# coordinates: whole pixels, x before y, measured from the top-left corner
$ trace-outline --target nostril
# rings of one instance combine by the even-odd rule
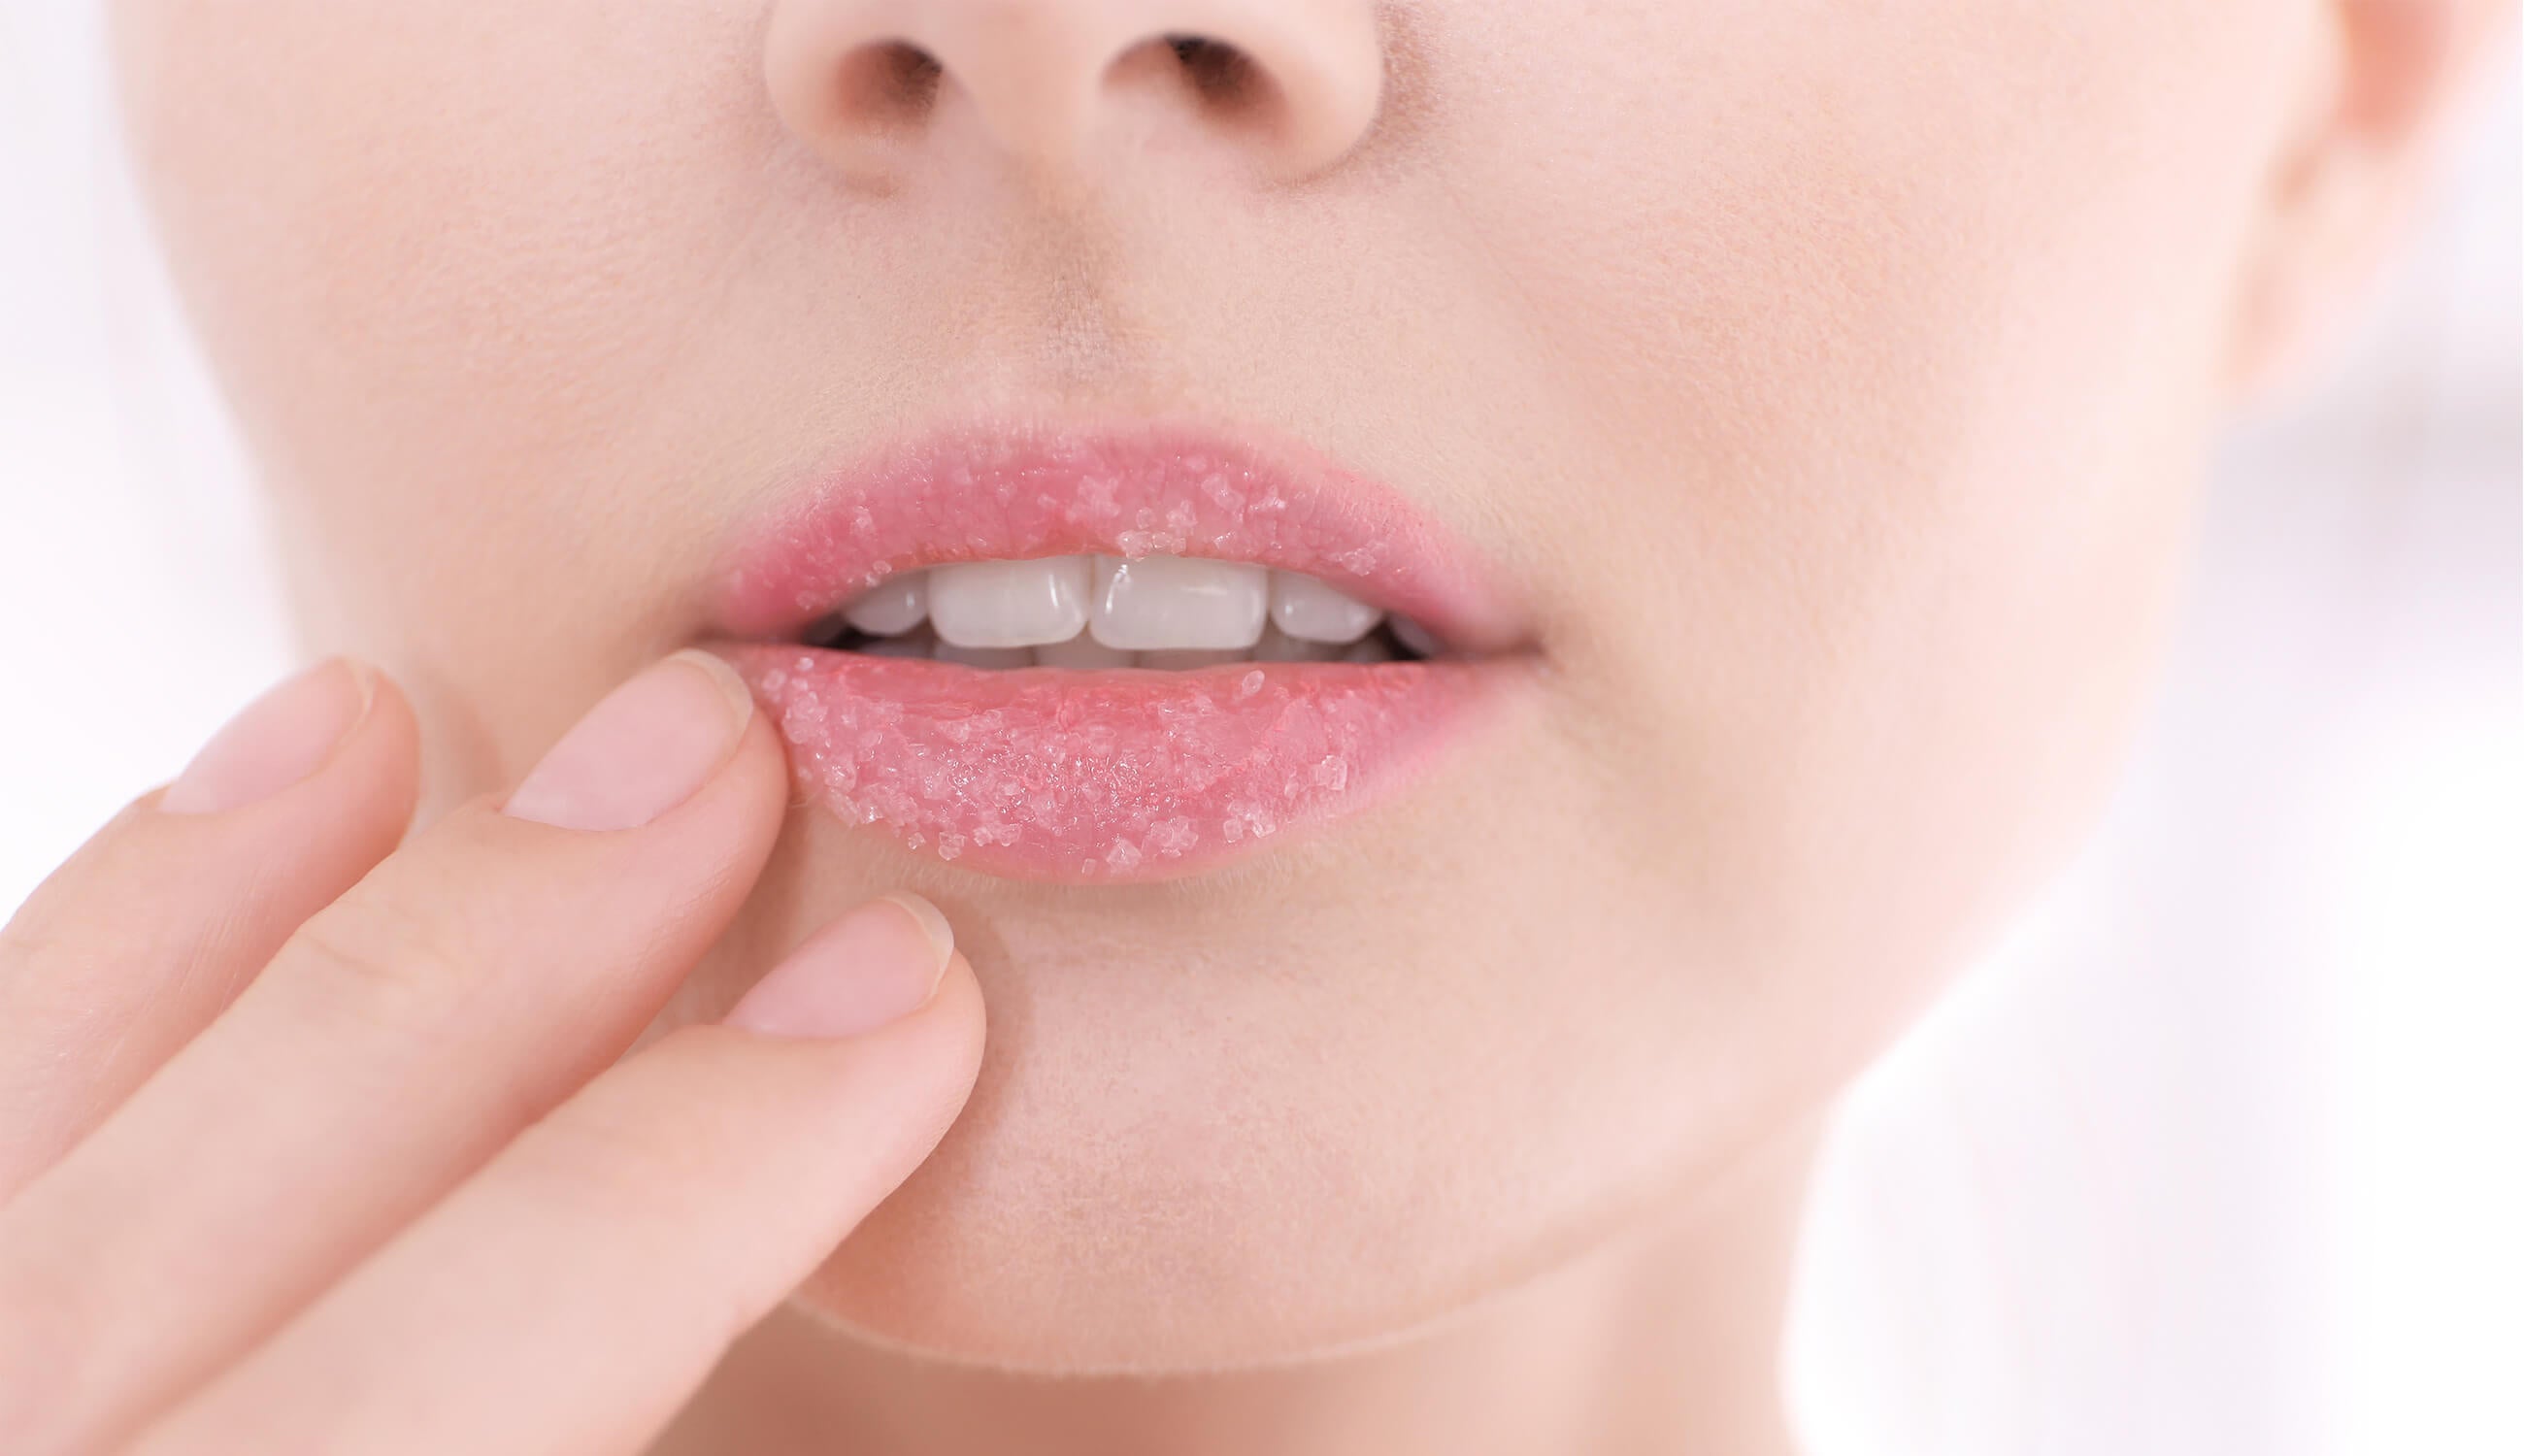
[[[834,77],[839,118],[855,127],[880,134],[898,134],[916,129],[934,109],[943,73],[942,64],[928,52],[908,42],[894,40],[862,45],[846,57]]]
[[[1197,35],[1172,34],[1164,37],[1192,91],[1205,105],[1222,112],[1249,113],[1268,101],[1270,88],[1268,77],[1247,53],[1232,44]]]
[[[1384,65],[1379,7],[1369,0],[775,0],[766,29],[763,68],[769,98],[784,124],[854,180],[890,188],[926,155],[914,150],[953,115],[968,114],[999,149],[1037,163],[1073,164],[1099,128],[1098,109],[1129,92],[1138,132],[1196,118],[1274,178],[1309,177],[1343,158],[1372,126],[1380,106]]]

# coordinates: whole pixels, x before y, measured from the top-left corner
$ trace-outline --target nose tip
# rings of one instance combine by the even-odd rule
[[[967,102],[997,148],[1031,162],[1074,166],[1092,145],[1100,120],[1122,94],[1141,88],[1163,92],[1176,117],[1251,155],[1269,173],[1287,180],[1323,171],[1348,154],[1372,125],[1381,99],[1385,58],[1369,0],[781,0],[771,15],[765,45],[765,77],[774,106],[787,125],[835,164],[859,176],[885,176],[897,170],[948,105]]]

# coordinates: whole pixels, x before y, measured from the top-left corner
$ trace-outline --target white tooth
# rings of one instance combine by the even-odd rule
[[[1287,635],[1275,625],[1267,630],[1253,652],[1254,659],[1261,661],[1332,661],[1340,657],[1343,649],[1337,644],[1305,640]]]
[[[1097,556],[1091,631],[1098,643],[1126,650],[1209,650],[1242,652],[1256,645],[1268,614],[1269,571],[1255,564],[1160,556],[1129,559]]]
[[[1085,556],[1026,560],[967,562],[932,568],[928,588],[928,609],[932,625],[943,641],[963,648],[1021,648],[1067,641],[1086,627],[1092,569]]]
[[[1381,622],[1383,612],[1313,577],[1294,572],[1272,571],[1271,616],[1281,631],[1290,637],[1316,642],[1345,645],[1364,636]]]
[[[1189,670],[1235,662],[1242,662],[1251,660],[1243,652],[1233,650],[1193,650],[1177,649],[1151,651],[1140,654],[1139,666],[1160,670]]]
[[[1422,626],[1408,618],[1397,615],[1391,619],[1390,625],[1395,638],[1405,648],[1420,657],[1433,657],[1439,655],[1438,646],[1432,636]]]
[[[932,657],[937,645],[935,637],[925,625],[900,635],[881,638],[865,645],[861,650],[868,656],[928,659]]]
[[[937,660],[985,669],[1004,669],[1031,666],[1035,660],[1032,652],[1024,648],[968,648],[943,641],[937,644],[935,655]]]
[[[902,635],[922,623],[928,612],[927,572],[917,571],[895,575],[864,593],[845,608],[843,615],[848,624],[868,635],[881,637]]]
[[[1106,647],[1083,632],[1066,642],[1039,646],[1033,651],[1038,665],[1077,670],[1091,670],[1132,666],[1136,664],[1136,655],[1129,652]]]

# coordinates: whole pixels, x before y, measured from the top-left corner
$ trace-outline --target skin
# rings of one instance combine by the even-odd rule
[[[261,465],[310,644],[380,664],[393,761],[306,824],[356,822],[234,970],[264,961],[367,864],[406,806],[427,828],[387,862],[442,865],[374,959],[465,926],[458,946],[529,945],[591,912],[552,892],[481,928],[510,874],[566,878],[558,864],[502,867],[464,839],[502,792],[616,681],[706,633],[705,599],[730,527],[823,466],[976,413],[1189,416],[1290,435],[1393,483],[1469,540],[1521,603],[1542,690],[1400,800],[1310,845],[1168,886],[1033,887],[915,859],[770,801],[682,867],[710,905],[690,957],[616,971],[624,1038],[655,1057],[849,905],[908,886],[945,907],[992,1013],[972,1099],[933,1155],[741,1345],[669,1441],[992,1450],[1023,1437],[1086,1449],[1785,1448],[1773,1390],[1778,1310],[1817,1120],[2072,845],[2109,790],[2178,599],[2204,445],[2222,413],[2286,370],[2390,238],[2501,9],[2460,0],[1019,6],[1026,35],[980,24],[974,6],[121,0],[115,36],[132,145],[180,287]],[[805,1188],[727,1193],[779,1225],[840,1235],[904,1168],[733,1089],[693,1089],[802,1168],[862,1170],[782,1225]],[[160,879],[73,865],[39,936],[57,961],[140,977],[190,961],[97,941],[139,886],[165,882],[235,844],[165,849]],[[620,1309],[537,1337],[486,1317],[449,1356],[542,1336],[576,1366],[685,1312],[652,1287],[692,1291],[670,1269],[534,1287],[552,1309]],[[246,1431],[339,1396],[237,1321],[145,1398],[99,1410],[156,1410],[223,1363],[274,1373],[196,1400]],[[1205,102],[1141,41],[1186,28],[1246,49],[1281,109]],[[648,1434],[602,1384],[519,1415],[516,1450],[562,1428],[604,1450]],[[940,58],[930,110],[906,113],[849,63],[856,48],[906,27]],[[421,1216],[472,1165],[447,1159],[337,1248],[373,1247],[377,1228]],[[585,1045],[488,1125],[504,1127],[564,1094],[604,1063]],[[111,1259],[72,1220],[21,1268]]]

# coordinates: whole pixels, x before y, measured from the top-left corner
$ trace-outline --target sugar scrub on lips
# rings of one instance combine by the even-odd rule
[[[1255,850],[1360,806],[1404,778],[1506,678],[1482,654],[1510,648],[1519,636],[1497,594],[1477,579],[1466,553],[1391,487],[1325,462],[1184,428],[1006,427],[947,430],[808,487],[735,542],[714,614],[716,629],[748,644],[728,649],[784,734],[803,795],[848,824],[885,829],[913,850],[990,874],[1074,882],[1162,879]],[[1418,624],[1433,660],[1300,659],[1261,651],[1265,619],[1290,574],[1311,578],[1315,605],[1347,592],[1346,643],[1383,613]],[[853,630],[891,641],[827,635],[817,624],[874,605],[874,591],[910,572],[928,579]],[[1155,660],[1170,654],[1250,651],[1254,659],[1183,669]],[[1298,614],[1271,628],[1303,642],[1328,623]]]
[[[730,652],[791,745],[792,768],[804,794],[847,823],[886,827],[908,848],[990,873],[1071,881],[1158,878],[1183,873],[1355,804],[1408,761],[1473,687],[1465,670],[1444,664],[1235,664],[1189,672],[1075,673],[1046,668],[991,672],[780,646],[752,646]]]

